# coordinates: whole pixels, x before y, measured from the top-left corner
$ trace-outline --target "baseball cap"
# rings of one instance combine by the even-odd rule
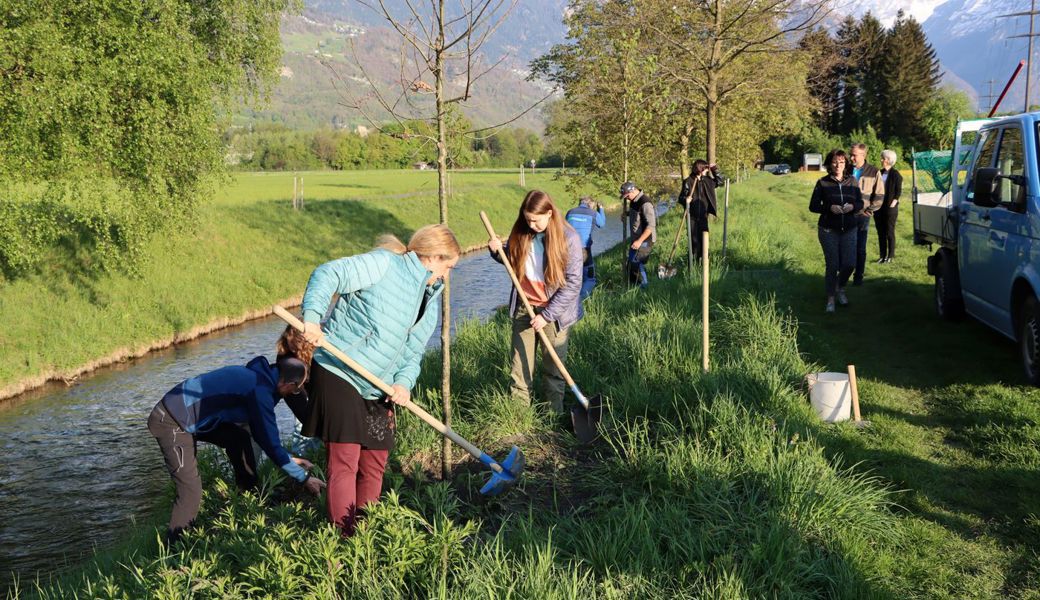
[[[628,193],[637,189],[636,185],[632,181],[627,181],[621,185],[620,190],[620,194],[623,196]]]
[[[277,359],[277,366],[279,373],[279,379],[281,383],[286,383],[298,385],[302,383],[306,378],[307,374],[307,365],[297,358],[286,356]]]

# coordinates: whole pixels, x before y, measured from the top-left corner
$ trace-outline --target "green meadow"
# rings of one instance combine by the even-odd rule
[[[453,479],[436,481],[438,435],[405,414],[382,502],[371,510],[356,536],[343,542],[324,520],[324,508],[268,467],[260,493],[238,494],[216,452],[205,461],[206,496],[198,528],[172,549],[157,546],[155,529],[143,527],[126,546],[100,553],[96,562],[40,583],[22,581],[13,596],[53,598],[919,598],[1040,598],[1040,477],[1040,392],[1021,385],[1014,345],[974,323],[946,324],[932,315],[930,281],[924,270],[925,249],[910,247],[909,204],[902,210],[897,263],[869,266],[865,286],[850,290],[851,307],[825,316],[821,253],[816,240],[815,217],[807,212],[810,177],[760,175],[733,188],[726,261],[721,260],[719,230],[713,239],[711,372],[701,373],[700,276],[695,273],[653,283],[646,293],[624,287],[618,275],[618,250],[599,259],[606,279],[587,303],[587,316],[573,331],[569,365],[584,391],[608,396],[610,413],[600,442],[585,448],[541,406],[522,407],[508,399],[508,322],[504,315],[460,329],[453,351],[457,429],[493,455],[503,456],[514,443],[528,456],[523,481],[507,494],[490,500],[476,493],[487,474],[459,450]],[[856,364],[866,427],[821,424],[808,406],[803,376],[819,370],[840,370]],[[439,355],[429,354],[415,399],[436,408]],[[678,219],[666,217],[660,234],[667,240]],[[876,258],[873,233],[868,257]]]
[[[233,175],[200,210],[196,221],[150,241],[135,272],[89,273],[60,264],[47,264],[39,272],[5,283],[0,289],[0,342],[5,360],[0,361],[0,390],[11,389],[21,382],[58,376],[67,378],[83,367],[109,357],[138,353],[141,349],[190,336],[193,329],[223,319],[233,319],[299,295],[312,269],[322,262],[369,249],[380,233],[393,233],[405,240],[417,227],[439,221],[436,172],[424,171],[303,172],[304,210],[292,210],[293,173],[250,173]],[[464,247],[480,244],[487,236],[476,214],[484,209],[499,223],[511,222],[526,189],[520,187],[518,173],[509,171],[452,172],[450,222]],[[569,207],[575,200],[565,192],[565,180],[556,179],[554,170],[526,174],[527,189],[542,188]]]

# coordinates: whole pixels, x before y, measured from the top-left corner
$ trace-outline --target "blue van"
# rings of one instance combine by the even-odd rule
[[[1040,385],[1040,365],[1037,354],[1040,343],[1040,306],[1037,294],[1040,289],[1040,168],[1038,164],[1038,145],[1040,141],[1040,113],[1027,113],[1004,118],[966,121],[957,124],[954,149],[949,158],[948,189],[930,194],[918,191],[918,157],[915,153],[913,182],[914,242],[920,244],[937,244],[941,247],[928,261],[928,272],[935,277],[935,300],[937,312],[946,319],[955,320],[967,314],[1019,343],[1026,378],[1034,385]]]

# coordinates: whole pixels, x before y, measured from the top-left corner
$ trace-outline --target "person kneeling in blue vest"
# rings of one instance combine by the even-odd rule
[[[196,450],[198,441],[208,442],[225,449],[240,489],[247,490],[257,486],[256,463],[250,438],[255,440],[269,458],[314,495],[318,495],[325,486],[323,481],[306,473],[313,465],[305,459],[291,457],[281,444],[274,409],[280,399],[300,391],[307,378],[308,366],[297,358],[283,356],[272,366],[264,356],[257,356],[245,366],[229,366],[185,380],[169,391],[154,407],[148,419],[148,429],[157,441],[175,485],[176,493],[167,534],[167,543],[175,542],[195,519],[201,506],[202,484],[197,465]]]
[[[595,272],[595,266],[592,251],[592,236],[593,228],[603,228],[607,222],[604,208],[590,197],[582,197],[578,206],[568,211],[566,215],[566,220],[579,235],[584,249],[583,278],[580,296],[582,301],[590,295],[597,282]]]

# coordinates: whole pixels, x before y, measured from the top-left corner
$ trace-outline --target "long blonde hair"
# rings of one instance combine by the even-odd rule
[[[311,360],[316,347],[305,339],[302,333],[290,325],[283,332],[276,343],[276,355],[278,359],[285,357],[291,357],[296,358],[303,362],[306,367],[304,381],[308,380]]]
[[[458,257],[461,253],[461,248],[453,232],[444,224],[432,224],[423,227],[414,232],[407,245],[403,243],[395,236],[391,234],[384,234],[377,238],[376,247],[391,251],[397,254],[404,254],[408,252],[413,252],[421,258],[438,258],[442,260],[449,260]]]
[[[514,271],[522,282],[526,277],[525,263],[535,234],[528,225],[525,213],[540,215],[552,212],[545,234],[546,261],[545,268],[545,281],[550,287],[559,288],[564,284],[566,266],[568,259],[568,247],[564,229],[569,226],[565,221],[564,216],[557,208],[548,194],[538,190],[532,190],[525,197],[521,205],[517,219],[512,228],[508,241],[508,251],[509,259]]]

